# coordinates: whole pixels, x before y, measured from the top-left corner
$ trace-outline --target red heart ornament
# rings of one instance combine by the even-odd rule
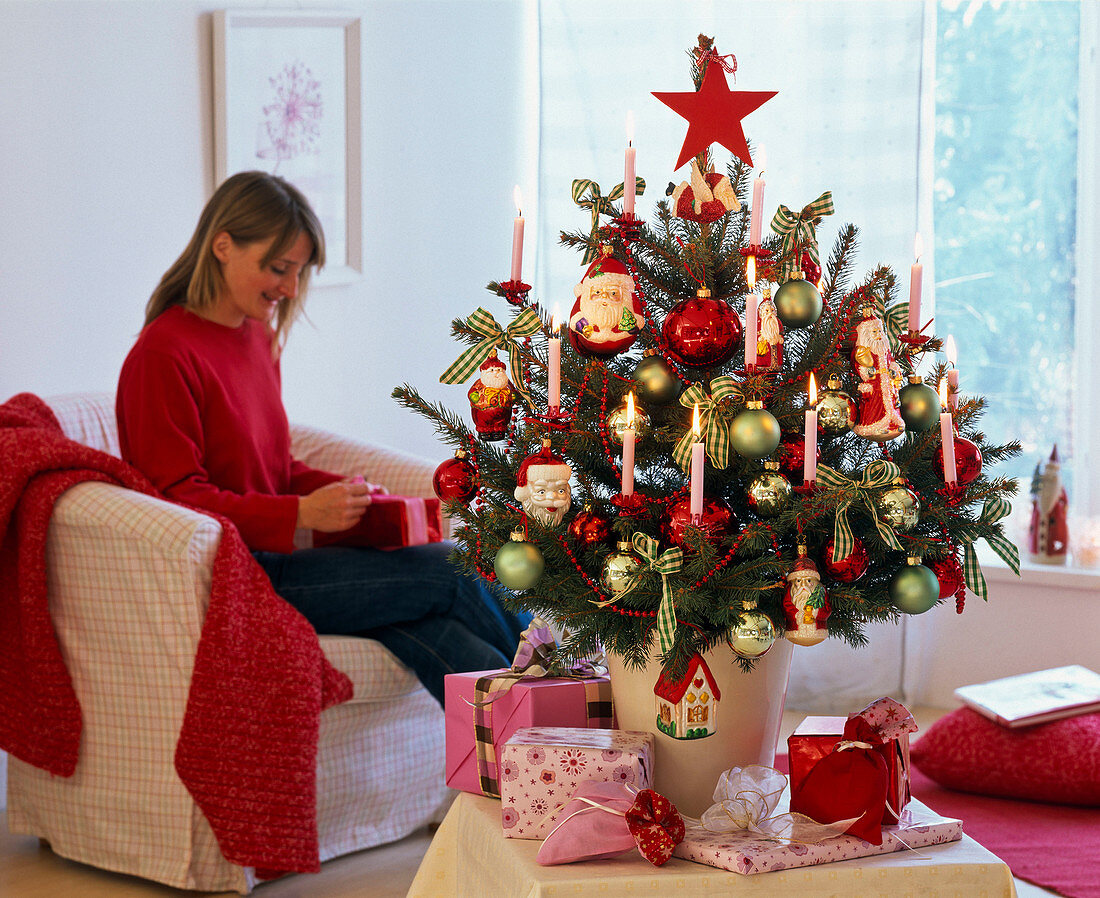
[[[626,814],[628,827],[642,855],[656,866],[660,866],[669,860],[675,847],[685,837],[685,825],[683,819],[675,807],[668,799],[652,790],[646,789],[639,792],[633,804]]]
[[[704,680],[701,678],[697,678],[693,680],[693,684],[696,689],[698,689],[702,687]]]
[[[820,823],[829,823],[852,818],[858,818],[845,832],[876,845],[882,844],[882,820],[886,801],[889,779],[886,764],[874,750],[855,748],[841,750],[837,748],[818,762],[797,786],[792,785],[790,808],[792,812],[801,813]]]

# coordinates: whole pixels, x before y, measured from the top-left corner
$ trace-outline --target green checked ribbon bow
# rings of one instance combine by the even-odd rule
[[[592,242],[581,261],[587,265],[599,257],[598,245],[599,215],[609,214],[612,202],[622,198],[625,192],[625,183],[621,183],[614,187],[607,196],[602,196],[599,185],[595,181],[588,179],[575,179],[572,183],[572,199],[580,208],[590,208],[592,216],[591,236]],[[645,180],[636,176],[636,195],[643,195],[645,188]]]
[[[645,563],[646,567],[660,574],[662,578],[662,595],[657,618],[657,632],[662,654],[671,651],[675,635],[676,625],[675,606],[669,586],[668,577],[681,569],[683,558],[682,550],[676,546],[658,555],[658,541],[640,532],[633,535],[633,546]]]
[[[876,509],[874,491],[888,485],[901,476],[900,468],[896,464],[879,459],[870,463],[864,470],[860,481],[856,482],[825,465],[818,465],[817,480],[819,485],[842,493],[836,504],[836,519],[834,529],[834,543],[833,562],[838,561],[848,556],[854,547],[854,537],[847,519],[848,508],[858,499],[862,500],[870,512],[880,536],[887,545],[899,551],[904,549],[892,528],[878,517]]]
[[[978,536],[962,537],[964,548],[964,578],[967,586],[983,600],[987,600],[987,588],[985,579],[980,567],[973,543]],[[1019,577],[1020,573],[1018,547],[1001,532],[996,531],[984,537],[994,550]],[[979,524],[992,525],[1008,515],[1012,509],[1008,500],[998,497],[991,497],[986,500],[977,522]]]
[[[509,354],[511,378],[515,389],[530,406],[533,402],[523,386],[522,355],[517,344],[518,340],[534,335],[542,329],[541,321],[532,307],[526,307],[511,323],[506,330],[502,330],[491,314],[483,308],[478,309],[465,321],[468,327],[482,337],[481,341],[466,349],[446,370],[439,378],[441,383],[454,384],[463,383],[499,348],[505,348]]]
[[[732,377],[720,376],[710,381],[710,396],[702,383],[696,382],[680,396],[679,403],[692,410],[697,402],[700,410],[700,425],[705,435],[706,451],[713,465],[720,470],[726,468],[729,462],[730,432],[734,411],[728,401],[732,396],[743,400],[743,394],[738,384]],[[677,443],[673,451],[673,458],[685,472],[690,470],[692,443],[696,440],[690,427]]]
[[[834,208],[830,191],[826,191],[815,200],[806,206],[796,215],[784,205],[779,206],[771,222],[771,229],[782,237],[780,281],[784,282],[801,270],[799,249],[804,248],[815,265],[820,265],[820,260],[815,228],[824,216],[833,214]]]

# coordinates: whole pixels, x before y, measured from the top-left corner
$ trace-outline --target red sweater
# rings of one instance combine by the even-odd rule
[[[234,329],[200,317],[180,307],[172,307],[143,329],[121,369],[116,404],[122,457],[145,474],[165,497],[225,516],[236,525],[249,549],[291,553],[300,496],[342,478],[338,475],[313,469],[291,458],[289,427],[282,401],[279,363],[272,355],[269,326],[251,319]]]

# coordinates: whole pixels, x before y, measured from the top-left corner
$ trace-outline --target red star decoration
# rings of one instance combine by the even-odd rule
[[[687,92],[653,92],[654,96],[690,122],[689,128],[676,165],[677,169],[715,142],[719,143],[751,167],[752,161],[740,120],[776,95],[777,91],[730,91],[723,68],[720,64],[712,63],[707,65],[700,90]]]

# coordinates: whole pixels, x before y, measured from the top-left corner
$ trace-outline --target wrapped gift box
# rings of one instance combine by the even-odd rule
[[[381,549],[393,549],[441,541],[442,524],[440,499],[379,494],[374,494],[363,515],[354,527],[334,533],[313,532],[313,543],[315,547],[338,545],[369,547]]]
[[[519,728],[502,747],[500,766],[500,787],[502,806],[502,825],[505,838],[544,839],[556,825],[561,811],[582,783],[589,781],[622,783],[640,790],[651,787],[654,736],[649,733],[611,729],[583,729],[563,727]]]
[[[688,823],[686,837],[674,850],[674,856],[742,874],[753,874],[813,865],[910,849],[917,849],[960,839],[962,835],[962,821],[942,817],[918,801],[913,800],[902,814],[899,824],[884,827],[882,845],[875,845],[854,836],[842,835],[829,838],[815,844],[795,843],[785,844],[764,840],[758,835],[741,830],[734,833],[712,833],[695,823]],[[780,802],[777,812],[786,813],[789,803],[789,791]]]
[[[614,726],[610,682],[607,677],[578,678],[534,677],[506,681],[509,670],[453,674],[445,676],[446,766],[446,784],[452,788],[479,794],[499,796],[497,761],[500,749],[519,728],[538,726],[588,728],[609,728]],[[476,704],[504,689],[508,690],[480,709]]]
[[[819,717],[811,716],[805,718],[788,739],[789,769],[792,788],[797,789],[816,764],[826,756],[830,754],[842,739],[847,717]],[[887,795],[887,807],[883,816],[883,824],[888,825],[898,823],[898,816],[892,811],[902,811],[910,800],[909,733],[903,733],[899,736],[873,748],[886,762],[889,780]]]

